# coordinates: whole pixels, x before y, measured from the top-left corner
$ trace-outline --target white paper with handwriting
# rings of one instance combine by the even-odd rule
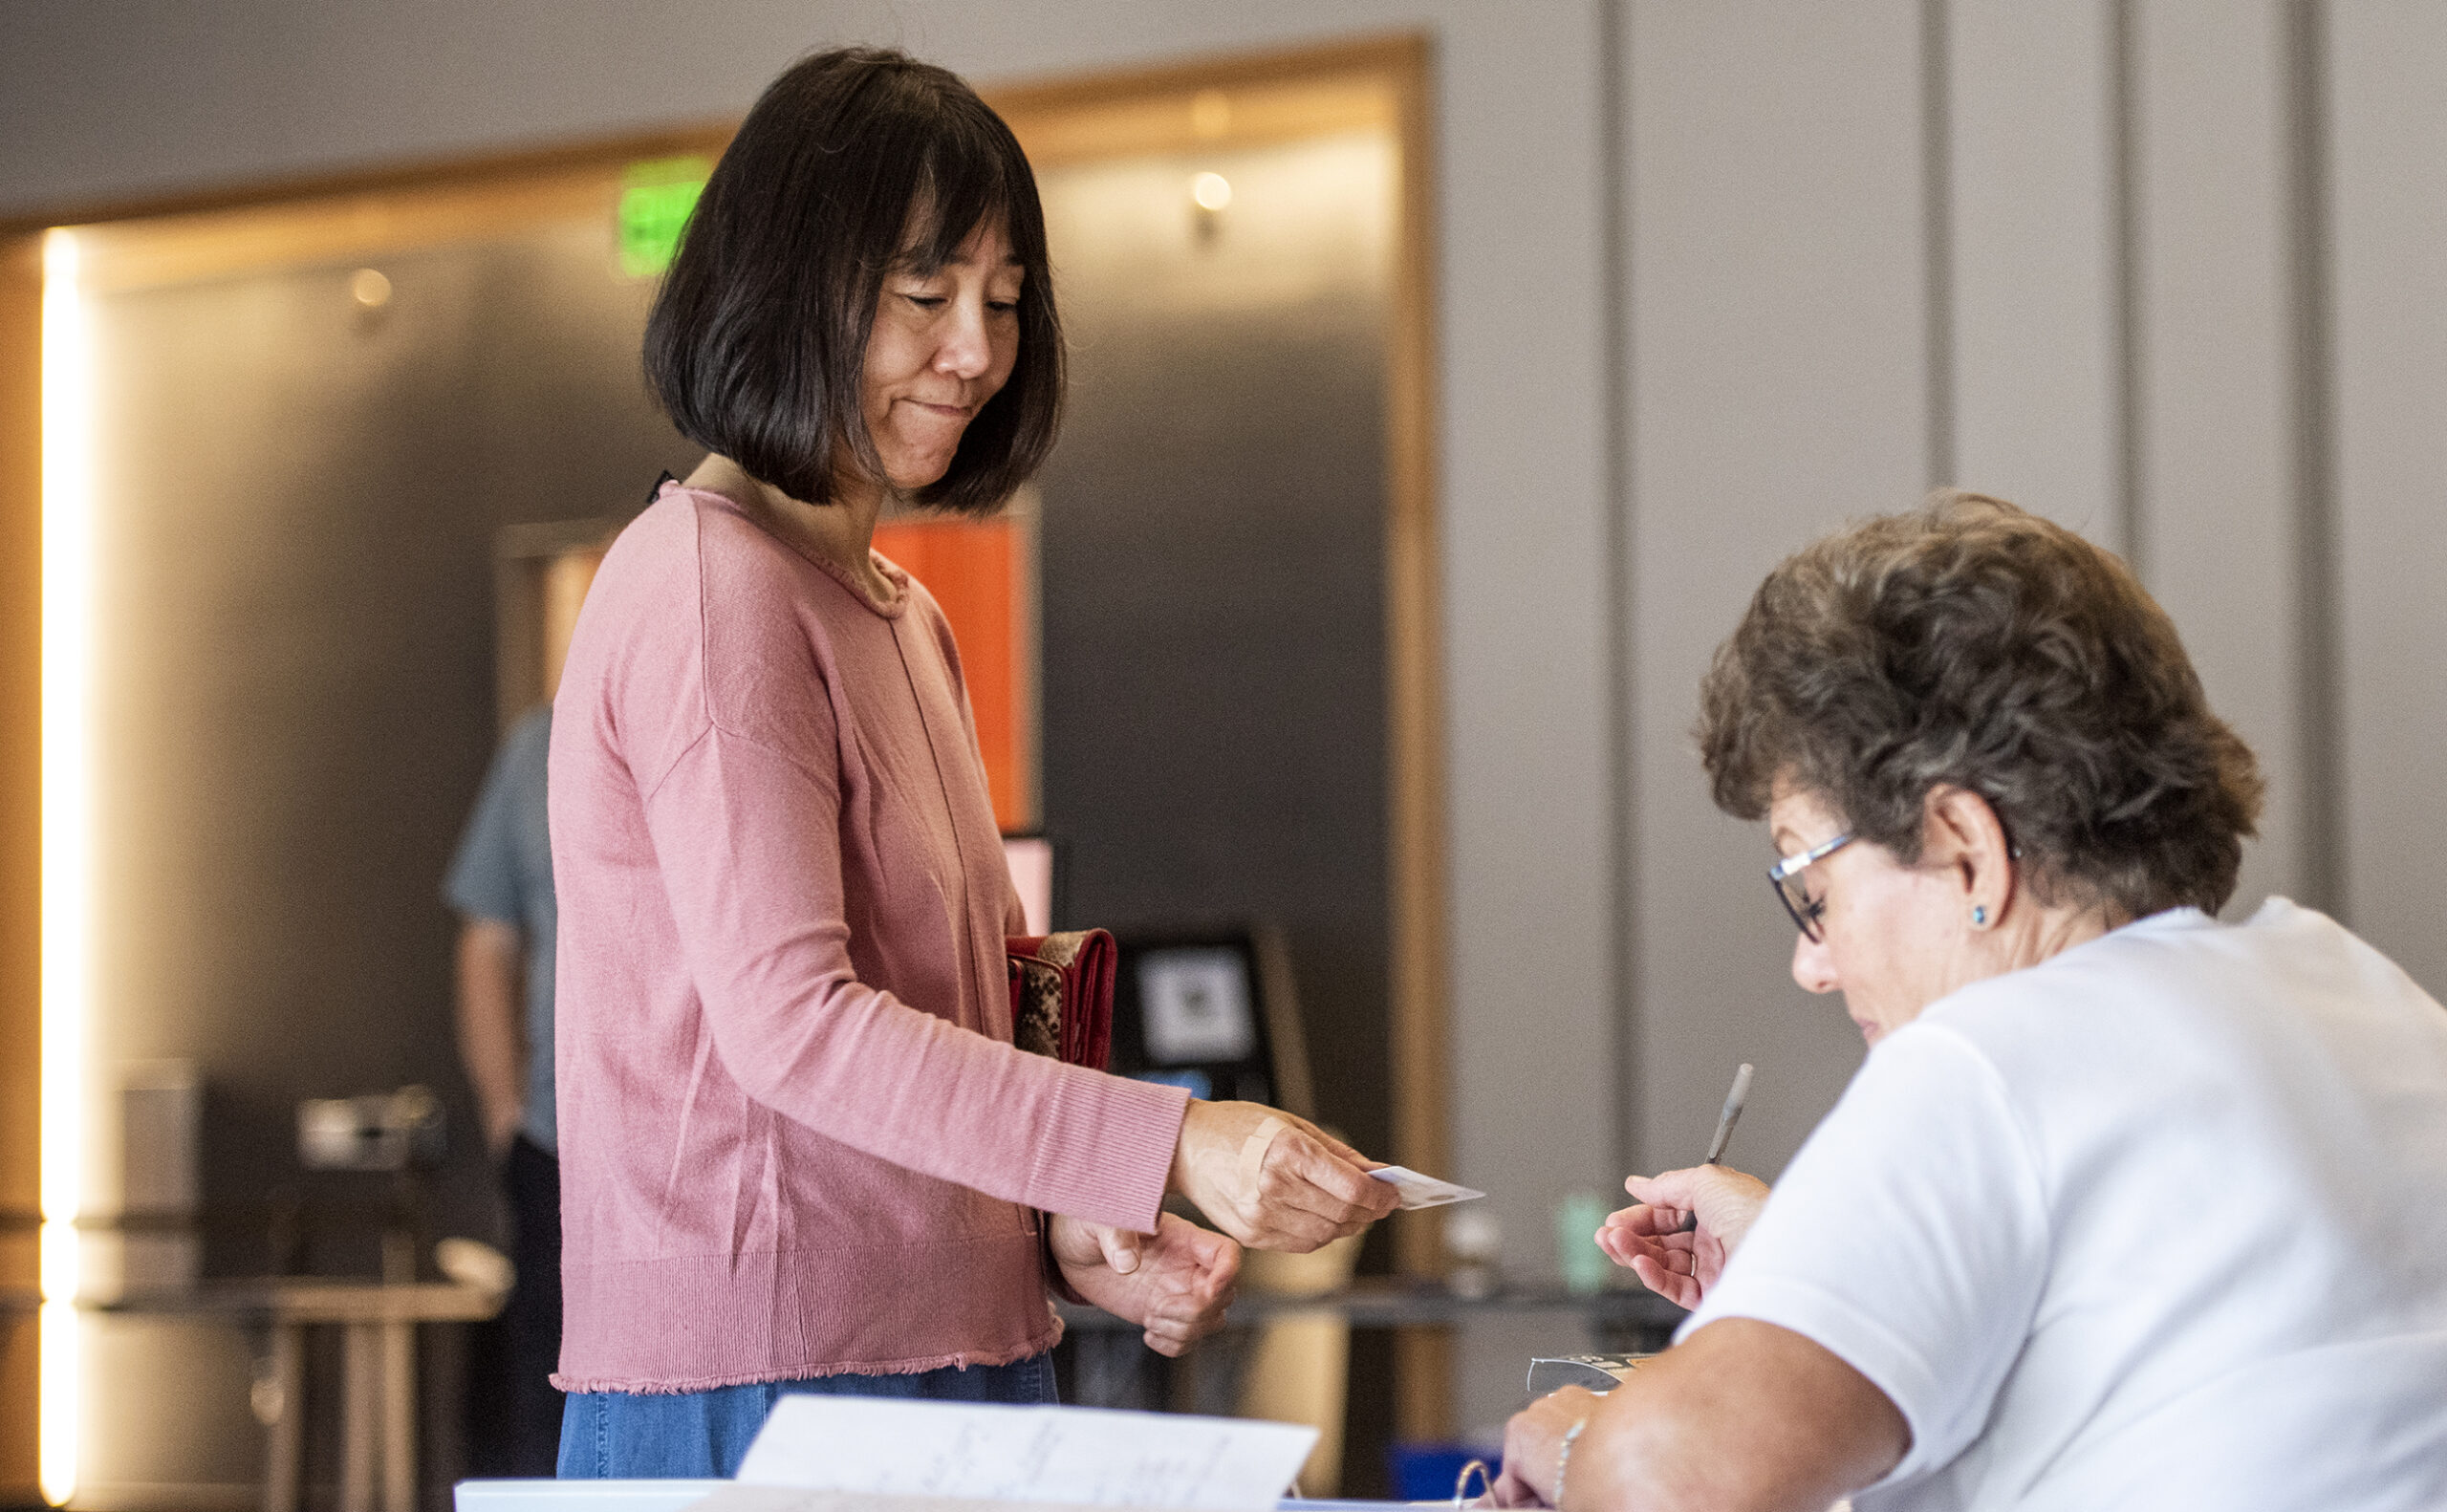
[[[742,1461],[737,1480],[743,1483],[887,1495],[1225,1512],[1269,1512],[1284,1494],[1318,1437],[1311,1427],[1264,1421],[1078,1408],[947,1403],[851,1396],[784,1395]]]

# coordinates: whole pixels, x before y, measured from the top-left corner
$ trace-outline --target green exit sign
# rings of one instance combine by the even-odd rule
[[[710,172],[710,164],[702,157],[686,156],[640,162],[624,168],[617,212],[618,257],[622,271],[633,278],[660,275],[673,259],[689,216]]]

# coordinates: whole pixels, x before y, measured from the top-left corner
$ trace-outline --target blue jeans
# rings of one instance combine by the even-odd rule
[[[1050,1351],[1004,1366],[948,1367],[915,1374],[846,1374],[715,1388],[685,1393],[577,1393],[566,1396],[557,1470],[561,1479],[728,1479],[733,1477],[751,1441],[781,1395],[798,1393],[1024,1404],[1050,1404],[1057,1399]]]

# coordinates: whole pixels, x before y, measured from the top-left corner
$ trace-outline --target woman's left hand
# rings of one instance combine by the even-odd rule
[[[1633,1176],[1624,1183],[1639,1204],[1611,1214],[1596,1233],[1596,1242],[1616,1264],[1631,1268],[1647,1286],[1684,1308],[1698,1307],[1765,1205],[1770,1188],[1754,1177],[1724,1166],[1700,1166],[1647,1177]],[[1697,1232],[1684,1232],[1683,1221],[1696,1215]]]
[[[1112,1228],[1061,1215],[1050,1215],[1050,1247],[1069,1285],[1085,1301],[1143,1328],[1147,1347],[1168,1356],[1180,1356],[1193,1342],[1220,1328],[1234,1293],[1242,1248],[1231,1239],[1164,1212],[1153,1237]]]
[[[1575,1423],[1586,1421],[1596,1410],[1602,1398],[1580,1387],[1565,1387],[1534,1402],[1512,1417],[1505,1427],[1502,1472],[1491,1493],[1492,1504],[1502,1507],[1532,1507],[1553,1505],[1557,1460],[1563,1438]]]

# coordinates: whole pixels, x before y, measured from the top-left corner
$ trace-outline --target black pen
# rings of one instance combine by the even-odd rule
[[[1721,1112],[1721,1115],[1702,1164],[1719,1165],[1744,1105],[1755,1068],[1749,1063],[1743,1063],[1739,1068]],[[1696,1209],[1686,1213],[1678,1232],[1694,1233],[1698,1225]]]

